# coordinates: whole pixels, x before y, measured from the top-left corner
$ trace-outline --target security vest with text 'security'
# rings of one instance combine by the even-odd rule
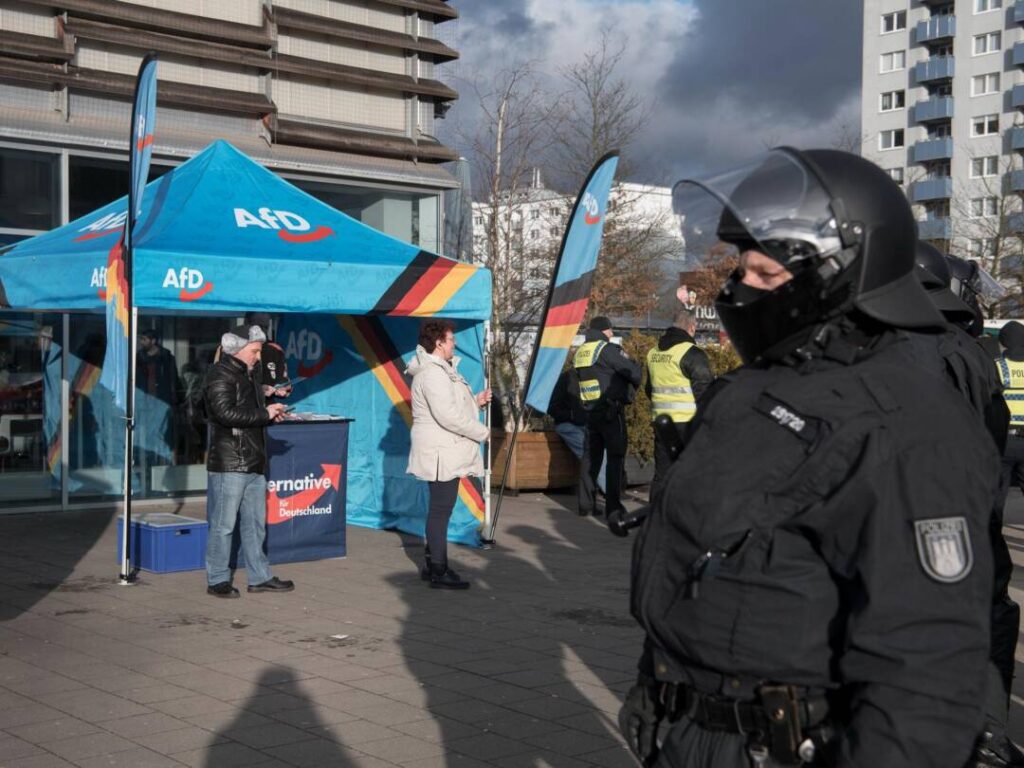
[[[682,371],[681,364],[683,358],[695,344],[684,342],[672,346],[669,350],[661,350],[656,347],[651,348],[646,357],[651,384],[652,419],[662,414],[667,414],[675,423],[685,423],[692,419],[696,411],[696,403],[691,382]]]

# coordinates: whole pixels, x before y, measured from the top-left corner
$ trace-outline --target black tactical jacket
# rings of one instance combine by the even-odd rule
[[[208,471],[215,472],[264,473],[266,468],[265,427],[272,422],[266,410],[261,387],[254,372],[250,372],[243,363],[233,356],[226,354],[208,370],[204,386],[204,401],[210,425],[210,442],[207,464]]]
[[[593,379],[599,380],[602,396],[593,410],[599,411],[617,410],[633,401],[636,389],[641,384],[642,368],[638,363],[629,358],[618,344],[606,343],[594,364],[578,371],[580,380]],[[585,342],[608,341],[601,331],[589,329],[584,334]]]
[[[1010,415],[1002,394],[1002,387],[995,361],[985,351],[977,339],[958,327],[950,325],[943,334],[908,334],[910,341],[909,349],[915,362],[944,379],[960,393],[982,419],[1001,454],[1005,448]]]
[[[635,544],[631,610],[648,634],[642,668],[661,680],[688,683],[708,692],[744,698],[762,681],[829,690],[838,734],[839,766],[963,767],[981,725],[992,576],[987,526],[999,465],[994,445],[966,404],[942,381],[907,361],[906,340],[889,333],[852,364],[816,359],[794,367],[742,368],[704,400],[686,449],[668,472],[664,489]]]

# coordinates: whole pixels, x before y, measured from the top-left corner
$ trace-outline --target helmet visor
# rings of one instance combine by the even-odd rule
[[[785,150],[773,150],[768,153],[727,171],[702,179],[683,179],[673,189],[674,212],[681,217],[684,237],[687,233],[687,219],[706,218],[707,196],[713,197],[724,211],[714,231],[719,241],[733,244],[741,250],[757,249],[789,269],[806,259],[837,254],[843,247],[830,195],[817,178],[797,157]]]

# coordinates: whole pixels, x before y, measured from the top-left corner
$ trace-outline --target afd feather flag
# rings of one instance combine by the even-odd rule
[[[586,312],[600,248],[610,192],[618,161],[618,152],[611,152],[598,161],[585,182],[573,209],[552,278],[552,285],[540,326],[538,340],[526,379],[526,404],[539,412],[547,412],[553,390],[573,339]]]
[[[127,411],[128,399],[130,355],[131,262],[132,236],[135,222],[140,213],[144,190],[147,182],[152,150],[156,108],[157,78],[157,59],[151,54],[145,57],[139,69],[132,115],[130,147],[130,184],[124,234],[109,252],[106,273],[106,322],[107,344],[100,384],[111,391],[117,408]]]

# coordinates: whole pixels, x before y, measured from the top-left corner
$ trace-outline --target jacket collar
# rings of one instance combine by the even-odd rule
[[[664,333],[659,341],[659,350],[664,351],[681,343],[688,343],[695,344],[694,338],[684,330],[675,326],[670,326]]]
[[[230,368],[241,373],[248,374],[249,370],[247,366],[233,355],[226,353],[221,356],[221,361]]]

